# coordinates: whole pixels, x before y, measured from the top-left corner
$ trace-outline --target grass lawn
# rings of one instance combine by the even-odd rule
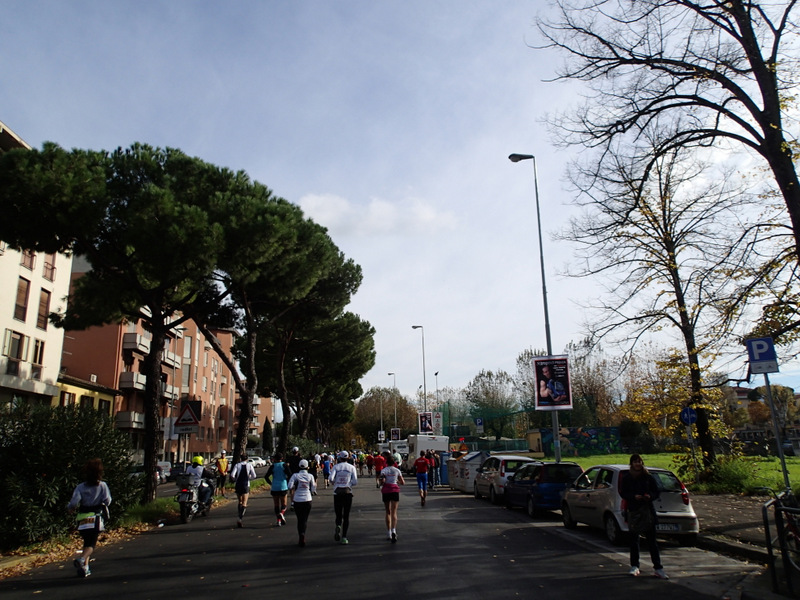
[[[784,482],[780,460],[776,457],[742,457],[747,462],[752,476],[752,487],[765,486],[780,491],[784,486]],[[628,464],[630,455],[626,454],[611,454],[583,457],[562,457],[564,461],[573,461],[579,464],[583,469],[600,464]],[[666,468],[674,471],[677,467],[673,461],[674,453],[663,453],[659,454],[646,454],[642,456],[646,466]],[[787,456],[785,460],[790,483],[796,491],[800,480],[800,457]],[[751,490],[741,489],[742,493],[747,493]]]

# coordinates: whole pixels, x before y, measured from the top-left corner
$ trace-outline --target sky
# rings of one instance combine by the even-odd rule
[[[50,140],[64,147],[111,150],[137,142],[178,149],[214,164],[246,172],[325,227],[340,250],[363,268],[363,283],[348,309],[374,325],[376,365],[361,381],[363,388],[394,386],[411,398],[423,384],[431,397],[437,389],[464,387],[482,370],[515,372],[520,352],[546,348],[532,161],[509,162],[509,153],[535,154],[553,354],[563,354],[568,343],[582,339],[587,316],[577,303],[598,293],[591,281],[563,277],[574,250],[553,238],[573,213],[571,194],[563,182],[570,154],[556,147],[542,120],[577,100],[579,88],[551,82],[561,57],[541,48],[534,21],[549,5],[541,0],[346,1],[138,2],[11,0],[0,4],[0,19],[7,24],[0,39],[0,120],[34,148]],[[789,384],[789,369],[770,380]],[[732,370],[744,368],[744,356]]]

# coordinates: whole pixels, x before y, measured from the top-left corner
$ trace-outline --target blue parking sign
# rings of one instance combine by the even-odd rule
[[[764,338],[753,338],[745,340],[749,358],[750,368],[750,372],[755,374],[760,373],[774,373],[779,372],[778,363],[773,341],[769,336]]]

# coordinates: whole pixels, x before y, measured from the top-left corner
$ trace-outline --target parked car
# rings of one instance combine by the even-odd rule
[[[144,482],[145,470],[145,466],[142,464],[131,467],[130,474],[131,478],[142,478],[142,485]],[[160,470],[156,466],[156,470],[154,474],[154,480],[157,487],[161,482],[161,476],[158,471]]]
[[[589,468],[565,489],[561,506],[563,525],[568,528],[574,528],[580,523],[604,529],[607,539],[614,544],[623,544],[629,534],[627,522],[622,513],[622,499],[619,494],[620,479],[629,473],[629,465],[598,465]],[[657,519],[656,531],[659,535],[674,536],[683,544],[694,544],[699,532],[698,518],[692,507],[687,489],[673,472],[661,468],[648,468],[649,473],[655,477],[661,495],[654,503]]]
[[[557,510],[561,508],[562,495],[567,486],[582,474],[583,470],[579,465],[573,462],[541,462],[537,461],[520,467],[515,473],[507,478],[504,495],[506,507],[511,508],[516,506],[525,507],[530,517],[534,517],[540,510]]]
[[[168,481],[172,466],[170,462],[166,461],[159,461],[156,463],[159,473],[161,479],[160,483],[165,483]]]
[[[507,478],[524,464],[534,462],[532,458],[516,455],[492,455],[484,461],[477,470],[473,486],[474,498],[488,497],[492,503],[496,503],[503,494]]]
[[[252,456],[248,458],[248,462],[249,462],[254,465],[252,466],[255,468],[265,467],[267,464],[265,460],[261,457],[257,456]]]

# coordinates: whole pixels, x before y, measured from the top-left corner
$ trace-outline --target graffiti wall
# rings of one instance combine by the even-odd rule
[[[618,427],[583,427],[573,428],[561,427],[559,431],[559,435],[562,458],[608,454],[621,452],[620,436]],[[553,428],[543,428],[538,430],[541,440],[542,450],[549,456],[554,456],[553,443]]]

